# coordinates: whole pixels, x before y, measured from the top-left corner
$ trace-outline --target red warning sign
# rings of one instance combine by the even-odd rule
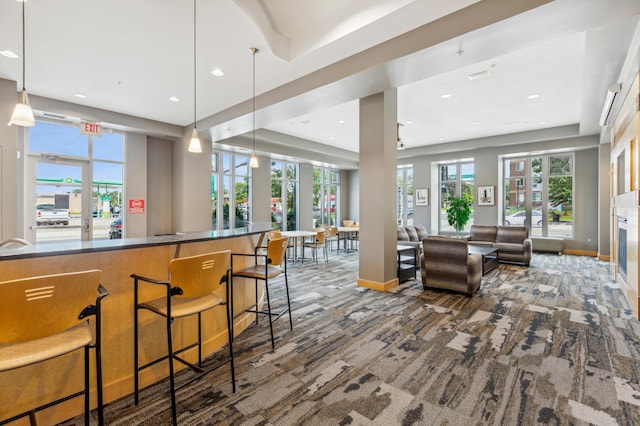
[[[144,213],[145,209],[145,203],[143,199],[130,199],[129,202],[128,214],[140,214]]]

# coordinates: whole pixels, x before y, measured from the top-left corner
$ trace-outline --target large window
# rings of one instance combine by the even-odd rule
[[[65,123],[39,121],[30,129],[27,150],[28,154],[26,190],[28,207],[26,213],[30,219],[34,218],[37,226],[33,227],[30,220],[26,221],[29,231],[35,229],[35,236],[28,231],[24,234],[35,241],[120,238],[125,230],[124,225],[119,217],[123,207],[124,135],[109,129],[103,129],[100,135],[84,136],[78,126]],[[65,214],[64,220],[53,220],[53,213],[40,211],[42,206],[50,206],[58,215]]]
[[[298,164],[292,163],[277,161],[271,161],[271,186],[272,190],[271,197],[271,212],[272,222],[277,224],[283,230],[294,230],[298,229],[297,204],[298,180]]]
[[[328,225],[333,226],[337,226],[338,222],[336,215],[339,210],[338,206],[340,177],[340,171],[333,169],[321,167],[313,167],[313,212],[314,226]]]
[[[413,187],[413,169],[411,165],[398,167],[397,176],[397,225],[413,225],[413,210],[414,206]]]
[[[246,226],[250,216],[249,208],[250,178],[249,156],[223,152],[213,152],[212,157],[212,229],[231,229]]]
[[[454,228],[448,223],[447,216],[448,201],[450,197],[463,197],[468,199],[471,203],[472,209],[470,219],[463,230],[463,232],[469,232],[470,228],[474,221],[473,207],[474,193],[474,162],[462,162],[458,163],[441,164],[439,168],[439,186],[440,190],[439,197],[440,214],[439,221],[439,233],[456,233]]]
[[[573,237],[574,230],[573,221],[573,163],[574,155],[570,154],[553,154],[504,159],[504,201],[503,206],[504,224],[514,226],[528,226],[531,236],[568,237]]]

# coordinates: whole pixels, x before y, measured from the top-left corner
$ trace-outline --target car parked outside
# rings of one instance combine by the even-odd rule
[[[118,239],[122,238],[122,234],[123,226],[122,217],[119,217],[110,224],[109,238],[112,239]]]
[[[505,217],[505,222],[504,220],[505,225],[526,226],[526,213],[524,210],[515,213],[512,215]],[[531,212],[532,221],[534,226],[538,227],[542,225],[542,212],[535,210]]]

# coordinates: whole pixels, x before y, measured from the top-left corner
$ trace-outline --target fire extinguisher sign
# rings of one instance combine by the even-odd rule
[[[145,212],[145,204],[144,199],[131,199],[129,200],[129,204],[128,213],[131,214],[141,214]]]

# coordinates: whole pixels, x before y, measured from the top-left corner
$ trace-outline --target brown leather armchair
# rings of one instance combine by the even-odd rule
[[[482,256],[478,254],[469,254],[467,242],[463,239],[433,236],[423,240],[423,253],[421,257],[421,271],[423,286],[425,290],[429,288],[437,288],[461,292],[470,297],[480,288],[482,273]]]

